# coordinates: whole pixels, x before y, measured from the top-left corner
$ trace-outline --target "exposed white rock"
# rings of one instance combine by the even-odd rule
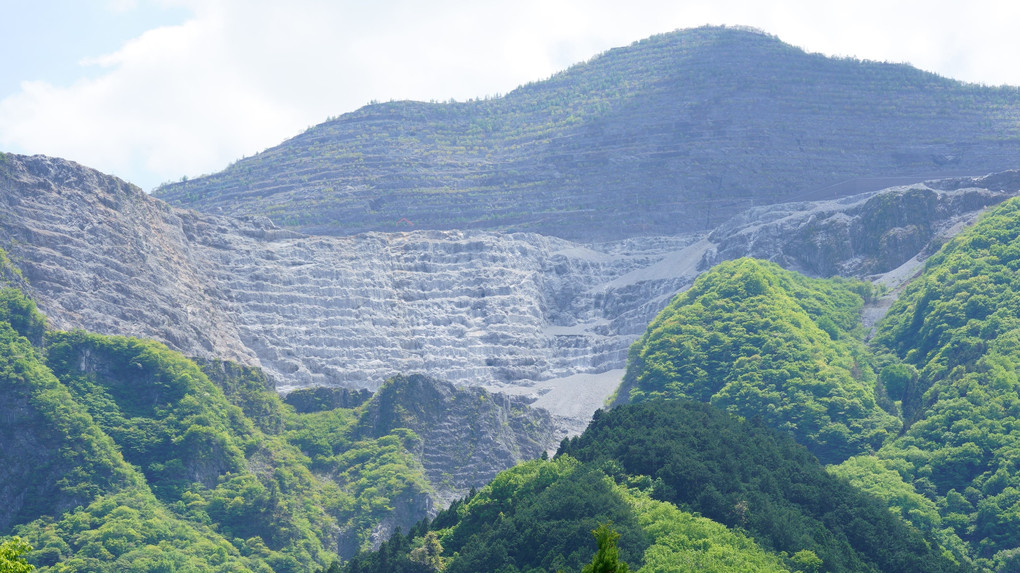
[[[624,367],[628,348],[659,310],[711,263],[750,254],[813,274],[869,274],[890,271],[913,257],[924,258],[929,242],[1020,188],[1016,173],[985,179],[915,186],[836,201],[760,207],[728,222],[708,236],[645,237],[604,244],[582,245],[541,235],[451,231],[372,233],[348,237],[305,236],[275,227],[267,218],[231,219],[178,210],[117,179],[60,159],[6,155],[0,171],[0,245],[12,255],[31,285],[33,296],[54,327],[154,338],[190,356],[228,359],[263,368],[282,390],[311,385],[337,385],[374,388],[393,374],[421,373],[458,384],[551,393],[541,404],[579,428],[604,397],[588,396],[583,413],[566,396],[598,375],[600,394],[613,386],[606,374]]]
[[[689,276],[642,277],[639,272],[698,240],[687,236],[630,240],[606,245],[584,246],[540,235],[449,231],[429,231],[335,237],[305,236],[279,229],[264,218],[237,220],[177,210],[120,181],[65,161],[50,158],[9,156],[8,170],[0,185],[0,199],[4,208],[0,237],[28,278],[39,306],[55,327],[155,338],[188,355],[225,358],[264,368],[281,390],[308,385],[341,385],[374,388],[393,374],[415,372],[469,385],[507,385],[620,368],[627,348],[666,299],[691,280]]]

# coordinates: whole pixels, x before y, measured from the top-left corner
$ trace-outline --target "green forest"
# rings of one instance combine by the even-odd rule
[[[838,463],[855,454],[870,452],[900,430],[901,421],[880,407],[875,392],[877,378],[860,335],[859,314],[865,299],[874,296],[869,284],[841,279],[811,279],[762,261],[743,259],[723,263],[701,276],[689,290],[675,298],[650,325],[646,333],[630,350],[628,368],[617,400],[638,402],[657,397],[707,402],[745,417],[761,416],[769,425],[789,431],[824,463]]]
[[[32,301],[16,288],[0,289],[0,430],[3,482],[0,491],[0,563],[6,571],[391,571],[510,572],[608,570],[650,571],[1015,571],[1020,565],[1020,280],[1020,199],[995,208],[933,255],[872,332],[863,329],[860,310],[886,293],[867,283],[845,279],[812,279],[763,261],[744,259],[719,264],[667,306],[630,350],[626,375],[608,411],[597,411],[585,433],[562,441],[557,452],[506,470],[426,520],[409,509],[433,491],[420,457],[421,438],[412,428],[423,404],[405,405],[420,377],[395,377],[379,392],[316,389],[292,393],[284,402],[259,370],[219,361],[195,362],[154,341],[50,329]],[[10,261],[1,259],[4,281],[17,285]],[[387,518],[397,531],[385,540],[376,533]]]
[[[506,471],[476,493],[439,514],[431,523],[422,522],[406,535],[393,537],[377,552],[362,553],[338,570],[348,572],[425,571],[416,551],[434,538],[444,571],[580,571],[598,550],[592,532],[608,522],[619,536],[619,559],[638,571],[960,571],[968,569],[942,552],[937,542],[889,511],[883,500],[855,489],[846,480],[830,475],[814,457],[787,434],[732,415],[710,405],[687,401],[656,399],[599,413],[582,436],[564,441],[553,460],[537,460]]]
[[[34,549],[22,556],[41,570],[90,571],[306,571],[368,546],[373,529],[399,505],[431,489],[412,450],[419,437],[406,428],[392,428],[377,438],[355,432],[367,403],[357,408],[329,408],[303,413],[282,401],[257,371],[225,363],[204,364],[210,375],[192,361],[152,341],[75,332],[48,331],[34,304],[15,289],[0,290],[0,391],[6,414],[0,425],[6,509],[0,517],[0,534],[15,534]]]

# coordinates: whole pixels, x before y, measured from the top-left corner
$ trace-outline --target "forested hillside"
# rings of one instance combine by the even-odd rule
[[[659,399],[598,415],[582,436],[564,442],[554,460],[537,460],[506,471],[474,495],[404,535],[394,537],[377,552],[361,554],[340,570],[350,572],[435,571],[437,563],[450,572],[580,571],[596,552],[596,543],[590,532],[609,521],[619,535],[619,559],[638,572],[679,571],[954,571],[960,569],[918,531],[888,511],[884,503],[829,475],[811,454],[782,433],[737,418],[707,405]]]
[[[878,349],[891,351],[906,366],[888,374],[888,393],[902,405],[907,426],[904,433],[876,453],[883,467],[897,471],[905,482],[933,501],[938,512],[930,511],[928,517],[957,532],[975,556],[992,559],[1005,570],[1020,566],[1020,460],[1017,456],[1020,446],[1020,277],[1020,201],[1013,199],[991,212],[974,228],[958,236],[927,262],[926,270],[891,309],[877,336]]]
[[[857,321],[863,299],[873,295],[869,286],[841,280],[806,279],[758,261],[744,260],[718,265],[666,308],[632,348],[626,377],[616,401],[621,403],[665,396],[707,402],[789,432],[826,463],[839,463],[831,472],[886,500],[892,510],[934,536],[957,559],[994,571],[1009,571],[1020,562],[1020,524],[1015,513],[1020,504],[1016,430],[1020,407],[1020,287],[1016,272],[1020,265],[1020,201],[1013,199],[989,212],[977,225],[957,236],[927,262],[924,272],[910,284],[879,325],[875,339],[866,346]],[[850,437],[843,440],[825,439],[833,435]]]
[[[214,360],[200,366],[154,341],[47,330],[33,303],[15,289],[0,289],[0,393],[5,409],[0,421],[0,534],[16,533],[35,548],[28,560],[44,570],[89,571],[153,571],[163,567],[178,571],[305,571],[380,542],[395,528],[406,528],[434,512],[433,503],[460,495],[521,459],[535,458],[546,448],[551,429],[547,414],[533,414],[524,404],[480,391],[455,390],[451,385],[418,376],[390,380],[378,397],[325,400],[299,394],[291,400],[303,404],[302,413],[283,403],[260,371]],[[428,414],[455,419],[474,432],[471,440],[443,439],[442,432],[433,428],[429,445],[408,427],[425,427],[413,411],[398,419],[380,417],[380,410],[403,411],[431,391],[449,402],[432,408]],[[459,461],[466,474],[440,480],[434,457],[452,457],[448,450],[464,446],[501,454],[486,463],[467,457]]]
[[[644,336],[631,347],[627,371],[617,396],[617,403],[661,397],[707,402],[746,417],[760,417],[769,425],[789,431],[824,463],[837,463],[855,454],[871,452],[900,430],[900,421],[880,407],[875,393],[876,377],[859,333],[859,314],[865,298],[873,297],[872,285],[844,279],[811,279],[758,260],[743,259],[720,264],[699,277],[691,289],[676,297],[650,325]]]
[[[277,224],[313,233],[352,234],[370,230],[443,229],[523,230],[588,242],[635,236],[709,230],[746,207],[799,199],[829,198],[949,175],[978,175],[1015,167],[1020,151],[1020,94],[1016,90],[963,84],[903,65],[831,58],[807,53],[760,32],[730,28],[701,28],[660,35],[608,52],[544,80],[523,86],[504,96],[466,102],[429,103],[397,102],[374,104],[309,129],[305,133],[209,176],[165,185],[154,192],[173,204],[218,214],[267,215]]]

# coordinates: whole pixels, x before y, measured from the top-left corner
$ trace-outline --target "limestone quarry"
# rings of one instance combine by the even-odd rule
[[[1020,177],[1015,172],[925,183],[829,201],[784,204],[747,210],[710,233],[644,237],[606,243],[582,244],[536,234],[453,231],[376,232],[346,237],[305,235],[278,228],[266,218],[229,218],[176,209],[119,180],[61,159],[9,155],[0,182],[0,244],[20,267],[39,306],[54,327],[153,338],[194,357],[227,359],[262,368],[281,391],[314,385],[374,388],[393,375],[419,373],[464,386],[482,386],[529,397],[558,417],[563,431],[578,431],[615,388],[630,345],[671,296],[690,285],[700,271],[721,260],[754,255],[815,275],[874,276],[915,266],[954,229],[1020,189]]]

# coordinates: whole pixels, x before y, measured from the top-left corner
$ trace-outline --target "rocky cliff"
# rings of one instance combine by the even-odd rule
[[[532,396],[536,403],[583,425],[611,388],[579,400],[589,376],[623,369],[627,349],[666,302],[711,262],[749,254],[814,274],[882,274],[925,250],[925,244],[1019,189],[1016,174],[924,184],[835,201],[791,204],[749,211],[709,234],[635,238],[607,243],[581,244],[536,234],[471,231],[425,231],[365,234],[348,237],[308,236],[281,229],[265,218],[226,218],[175,209],[114,178],[60,159],[6,155],[0,171],[0,243],[22,272],[38,305],[55,327],[155,338],[191,356],[229,359],[263,368],[281,390],[317,384],[374,388],[393,374],[417,372],[463,385],[499,387]]]
[[[418,375],[396,377],[387,382],[368,403],[355,434],[367,437],[380,437],[399,427],[411,428],[421,439],[418,454],[430,482],[437,491],[439,506],[446,507],[451,502],[464,496],[471,487],[477,487],[490,481],[497,473],[522,461],[534,459],[558,443],[554,436],[552,419],[547,412],[530,408],[526,399],[489,392],[479,388],[459,388],[449,383]]]
[[[978,178],[959,178],[931,181],[828,201],[790,203],[752,209],[732,218],[713,231],[707,238],[714,245],[700,266],[704,270],[719,262],[745,256],[774,261],[789,269],[811,276],[824,277],[837,275],[863,277],[889,272],[916,257],[923,259],[963,225],[971,222],[985,207],[996,204],[1020,190],[1020,171],[1009,171]]]

